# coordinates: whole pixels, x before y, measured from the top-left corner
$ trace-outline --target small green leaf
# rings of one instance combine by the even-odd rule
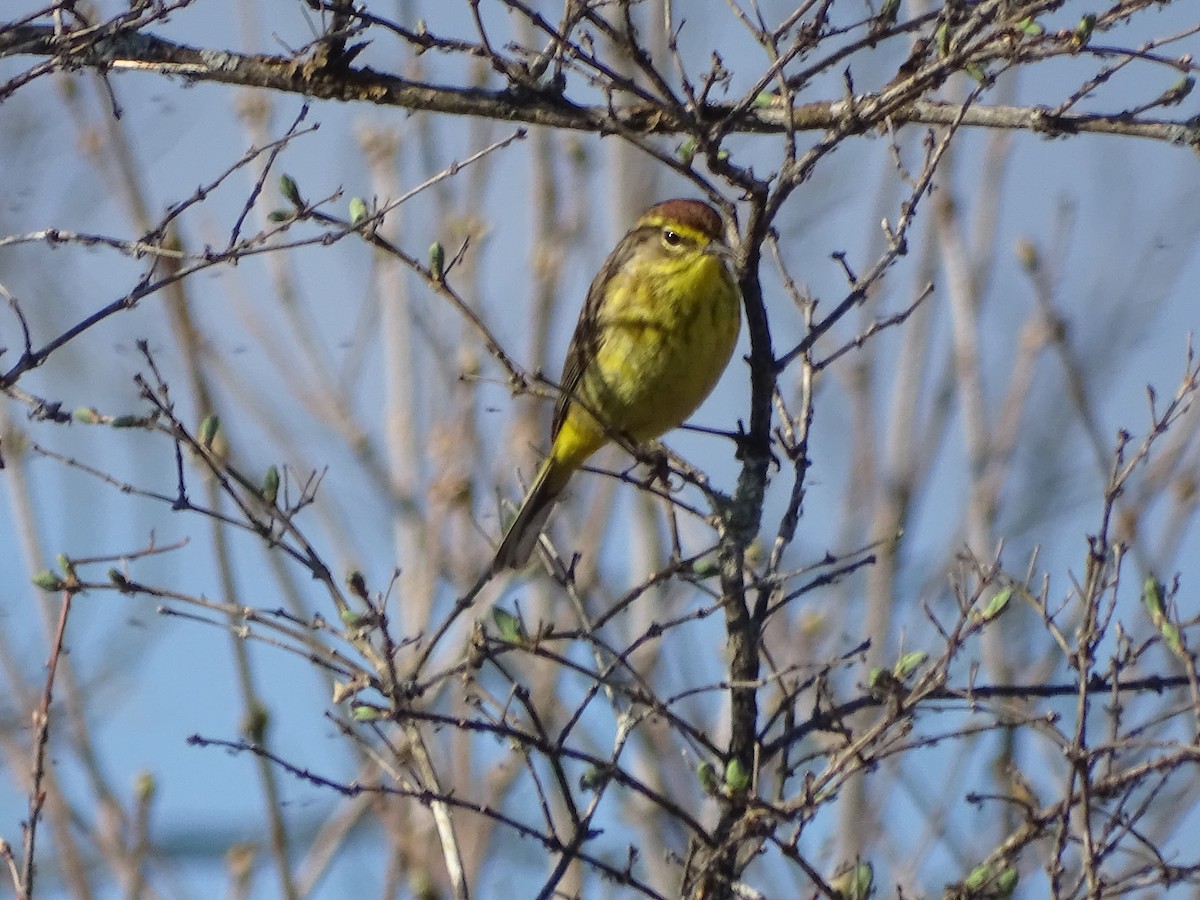
[[[132,585],[123,573],[115,568],[110,568],[107,573],[110,582],[123,593],[132,593]]]
[[[987,77],[983,68],[973,63],[969,63],[964,66],[964,71],[974,80],[980,84],[986,83]]]
[[[281,195],[289,202],[297,206],[302,206],[302,201],[297,183],[289,174],[284,174],[280,176],[279,185]]]
[[[288,221],[295,217],[291,212],[284,210],[274,210],[267,214],[268,221],[276,224]]]
[[[703,790],[708,794],[715,794],[719,788],[719,784],[715,767],[709,761],[704,761],[699,764],[696,769],[698,779]]]
[[[351,223],[356,226],[360,224],[368,218],[368,210],[364,201],[358,197],[354,197],[349,202],[349,214]]]

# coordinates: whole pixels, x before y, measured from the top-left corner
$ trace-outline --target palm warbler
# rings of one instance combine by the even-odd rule
[[[726,264],[732,254],[724,240],[721,217],[710,205],[696,200],[676,199],[649,208],[609,255],[591,285],[566,357],[551,432],[552,447],[495,555],[491,571],[525,566],[554,504],[573,473],[609,440],[619,437],[635,443],[646,442],[683,423],[710,393],[731,358],[740,327],[740,295]]]

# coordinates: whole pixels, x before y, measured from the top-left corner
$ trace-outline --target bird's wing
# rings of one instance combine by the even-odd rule
[[[584,373],[596,357],[603,336],[600,319],[600,309],[604,299],[605,289],[622,270],[642,236],[638,231],[628,233],[604,262],[590,286],[585,303],[569,346],[559,384],[560,390],[552,418],[551,442],[556,438],[577,395]]]

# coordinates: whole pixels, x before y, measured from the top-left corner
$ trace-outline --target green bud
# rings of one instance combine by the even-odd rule
[[[1164,620],[1159,629],[1167,645],[1175,654],[1179,655],[1183,653],[1183,648],[1180,629],[1174,623]]]
[[[198,436],[200,444],[207,449],[211,449],[220,427],[220,420],[218,416],[214,415],[209,415],[203,419],[200,425]]]
[[[502,639],[510,643],[523,643],[526,637],[524,626],[519,618],[498,606],[493,606],[492,611],[492,616]]]
[[[346,583],[352,594],[364,600],[369,599],[368,589],[365,583],[365,577],[361,571],[355,569],[346,574]]]
[[[775,94],[768,92],[760,92],[752,102],[752,107],[757,108],[768,108],[774,106],[778,98]]]
[[[715,767],[709,761],[704,761],[699,764],[696,769],[697,775],[703,790],[708,794],[714,794],[719,790],[719,785]]]
[[[96,424],[101,421],[101,417],[98,411],[93,408],[85,408],[81,407],[74,410],[71,417],[76,421],[82,424]]]
[[[719,573],[719,560],[717,554],[713,553],[695,561],[692,566],[692,574],[697,578],[703,579],[715,576]]]
[[[249,739],[252,744],[259,745],[263,744],[270,721],[270,715],[268,709],[260,703],[255,703],[242,720],[241,727],[242,733]]]
[[[978,65],[973,63],[969,63],[964,66],[964,71],[974,80],[980,84],[984,84],[987,79],[984,69]]]
[[[1158,581],[1152,577],[1144,579],[1142,597],[1143,603],[1155,624],[1164,615],[1162,597],[1164,586]]]
[[[903,681],[910,677],[919,667],[925,663],[928,658],[928,653],[921,651],[913,651],[905,654],[898,660],[893,669],[893,674],[898,680]]]
[[[1019,873],[1015,867],[1009,866],[995,879],[995,896],[1002,898],[1007,898],[1012,896],[1019,881]]]
[[[150,801],[155,796],[157,788],[156,780],[153,774],[144,770],[135,775],[134,789],[138,800],[143,803]]]
[[[353,197],[349,202],[349,213],[351,223],[356,226],[360,224],[368,218],[368,210],[364,201],[358,197]]]
[[[1017,25],[1023,33],[1030,36],[1040,36],[1045,33],[1045,28],[1032,17],[1026,17]]]
[[[122,592],[127,593],[132,592],[132,588],[131,584],[124,574],[115,568],[110,568],[107,573],[110,582]]]
[[[858,863],[849,867],[830,881],[830,886],[834,891],[839,900],[867,900],[873,890],[873,867],[868,863]]]
[[[1184,76],[1165,92],[1158,100],[1165,105],[1174,105],[1179,103],[1192,93],[1195,86],[1196,80],[1193,76]]]
[[[950,36],[949,27],[947,21],[942,21],[935,31],[935,43],[939,53],[939,57],[943,58],[949,53]]]
[[[109,423],[112,428],[119,429],[124,429],[136,427],[140,424],[139,418],[132,415],[123,415],[112,418]]]
[[[900,6],[900,0],[884,0],[876,19],[877,27],[886,27],[894,24],[897,18]]]
[[[65,586],[61,576],[54,572],[49,570],[45,570],[36,574],[31,580],[34,585],[48,592],[56,592],[62,590]]]
[[[280,485],[280,476],[278,468],[271,464],[264,475],[260,488],[260,494],[265,501],[270,504],[275,504],[277,498]]]
[[[274,210],[267,214],[268,221],[272,223],[281,223],[291,220],[293,217],[293,213],[283,210]]]
[[[726,764],[724,776],[724,783],[727,795],[731,796],[744,793],[750,787],[751,774],[737,758],[731,758]]]
[[[1038,250],[1035,244],[1027,238],[1020,238],[1016,243],[1016,255],[1019,262],[1024,269],[1028,272],[1036,272],[1040,267],[1040,258]]]
[[[352,713],[353,717],[356,721],[363,722],[377,721],[386,717],[386,713],[381,709],[367,704],[357,704],[352,709]]]
[[[1013,589],[1010,587],[1005,587],[995,593],[978,617],[982,622],[989,622],[998,617],[1006,608],[1013,594]]]
[[[1072,37],[1072,43],[1077,49],[1086,46],[1089,41],[1093,33],[1097,19],[1096,15],[1090,13],[1083,16],[1077,26]]]
[[[1019,880],[1019,875],[1015,867],[1007,866],[1000,870],[986,864],[981,864],[973,870],[964,881],[962,886],[968,897],[1006,898],[1011,897]]]
[[[963,883],[964,888],[973,894],[978,892],[983,888],[988,885],[993,876],[993,872],[990,866],[983,864],[973,869]]]
[[[68,580],[77,580],[77,575],[73,563],[66,554],[59,552],[56,556],[56,562],[65,575]]]
[[[590,766],[580,777],[579,782],[580,789],[585,790],[595,790],[604,784],[608,779],[608,775],[602,770],[594,766]]]
[[[1181,634],[1177,626],[1169,620],[1164,607],[1164,584],[1151,577],[1146,579],[1143,584],[1142,597],[1143,604],[1148,612],[1152,625],[1158,630],[1171,650],[1177,654],[1182,652]]]
[[[677,148],[677,157],[685,164],[690,164],[695,156],[697,145],[697,141],[693,138],[689,137],[682,142]]]
[[[343,624],[350,628],[358,628],[367,626],[371,622],[371,618],[357,613],[346,608],[339,613],[339,617]]]
[[[297,183],[290,175],[282,174],[279,181],[280,192],[285,199],[296,206],[300,206],[304,203],[301,198]]]
[[[439,282],[444,281],[444,275],[445,253],[443,245],[439,241],[434,241],[429,248],[428,254],[429,268],[433,279]]]

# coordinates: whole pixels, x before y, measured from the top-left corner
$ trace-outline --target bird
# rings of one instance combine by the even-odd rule
[[[730,361],[741,328],[741,295],[730,268],[734,255],[724,236],[724,225],[718,212],[708,203],[693,199],[671,199],[649,207],[636,221],[605,260],[591,284],[566,355],[552,421],[550,449],[496,551],[489,574],[526,566],[554,505],[574,473],[599,449],[615,439],[641,445],[684,423],[710,394]]]

